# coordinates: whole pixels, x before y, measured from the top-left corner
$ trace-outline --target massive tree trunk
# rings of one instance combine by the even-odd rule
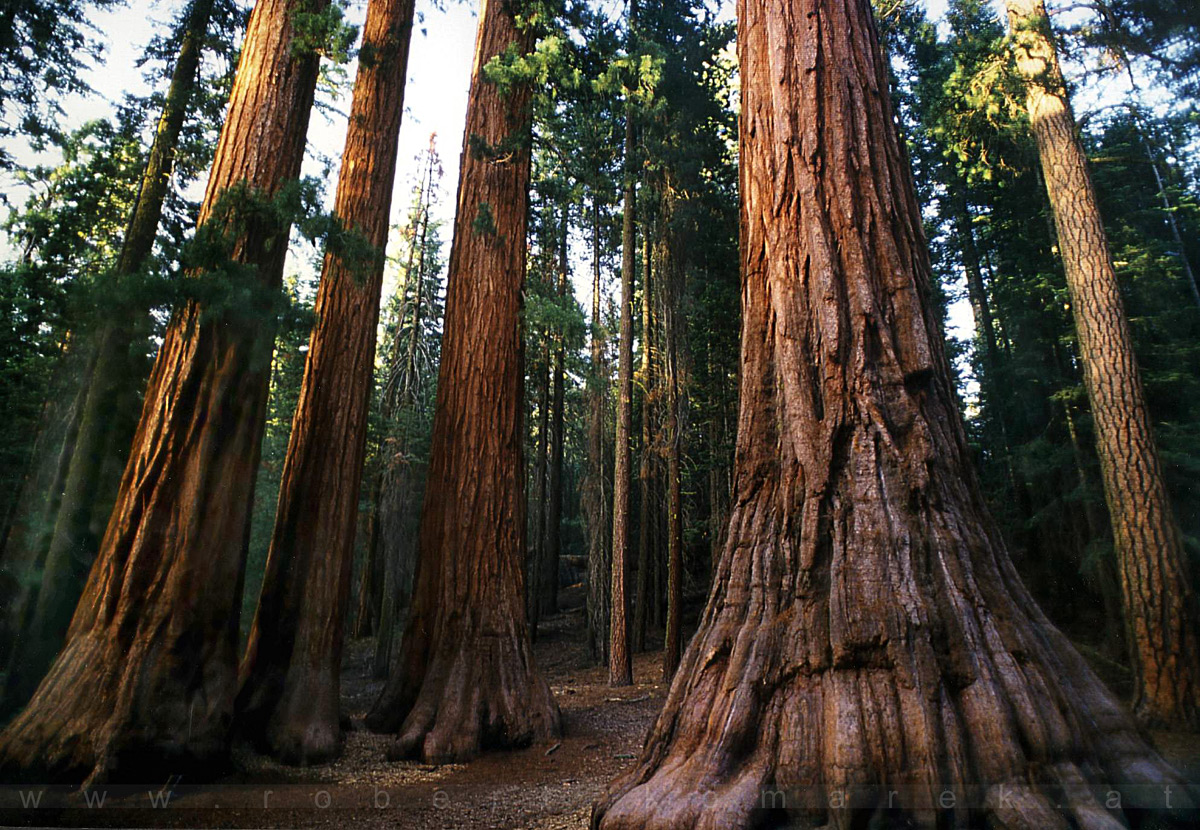
[[[414,4],[414,0],[371,0],[368,8],[333,214],[345,230],[358,235],[369,249],[357,253],[327,250],[315,305],[315,321],[282,473],[277,511],[261,594],[242,664],[237,710],[239,728],[273,755],[289,763],[318,763],[340,752],[340,675],[344,620],[349,594],[383,275]]]
[[[138,393],[145,377],[131,354],[138,334],[146,334],[147,309],[121,309],[117,319],[106,321],[93,333],[87,346],[96,353],[81,381],[86,390],[63,484],[55,494],[58,502],[35,596],[29,596],[30,611],[10,660],[0,714],[15,711],[30,698],[61,646],[100,541],[93,528],[99,512],[110,510],[136,416]],[[109,278],[118,283],[138,273],[152,251],[170,181],[176,149],[191,100],[214,0],[194,0],[183,23],[180,47],[139,190],[114,272]]]
[[[319,2],[260,0],[253,12],[200,216],[201,225],[224,233],[233,266],[220,276],[243,290],[237,301],[213,306],[192,299],[174,314],[152,373],[141,418],[110,521],[62,650],[29,705],[0,737],[0,766],[6,779],[25,774],[43,780],[151,776],[156,780],[189,767],[202,772],[227,752],[237,676],[236,649],[250,511],[266,403],[275,300],[281,282],[289,223],[262,209],[246,211],[243,202],[272,197],[299,176],[319,57],[295,41],[293,15],[322,8]],[[212,279],[202,272],[189,279]]]
[[[522,451],[523,372],[521,298],[525,270],[531,127],[530,85],[520,81],[500,87],[485,75],[485,65],[505,53],[527,54],[534,43],[533,23],[517,24],[513,3],[482,0],[460,172],[427,491],[422,511],[416,588],[395,671],[367,719],[368,727],[381,732],[400,730],[387,755],[393,759],[417,757],[434,764],[466,760],[483,749],[515,747],[560,733],[560,713],[548,686],[535,667],[526,618],[522,572],[526,530]]]
[[[565,333],[560,329],[555,336],[553,361],[550,424],[550,452],[541,599],[542,603],[541,614],[557,613],[560,563],[562,544],[561,526],[562,522],[563,496],[565,380]],[[568,277],[568,212],[564,205],[560,228],[557,292],[560,300],[566,297]]]
[[[1134,711],[1145,724],[1200,726],[1200,604],[1192,588],[1181,534],[1167,491],[1119,287],[1086,160],[1080,144],[1042,0],[1007,0],[1018,68],[1026,81],[1028,110],[1053,211],[1084,368],[1084,377],[1095,425],[1100,466],[1118,555],[1128,642],[1135,671]]]
[[[588,381],[588,471],[584,489],[584,500],[588,537],[588,580],[587,612],[589,655],[596,664],[607,664],[609,639],[611,551],[610,545],[609,508],[611,503],[606,495],[604,453],[605,400],[609,381],[609,371],[605,359],[601,312],[600,224],[598,198],[593,196],[592,244],[593,272],[591,330],[591,363]]]
[[[632,447],[632,331],[636,195],[634,107],[630,99],[625,108],[623,212],[616,428],[612,518],[613,524],[609,661],[609,683],[615,687],[632,684],[632,656],[630,643],[628,580],[630,568],[629,545]],[[636,0],[631,0],[629,11],[630,45],[633,41],[632,32],[636,24]]]
[[[868,0],[808,0],[793,7],[761,0],[739,0],[738,41],[742,84],[740,161],[743,304],[741,396],[730,532],[701,624],[689,646],[637,765],[614,782],[594,810],[593,825],[605,828],[743,828],[791,823],[827,826],[983,826],[1013,828],[1117,827],[1090,787],[1105,782],[1182,784],[1141,738],[1133,722],[1064,637],[1049,624],[1020,582],[978,489],[929,292],[932,278],[910,171],[897,140],[874,20]]]

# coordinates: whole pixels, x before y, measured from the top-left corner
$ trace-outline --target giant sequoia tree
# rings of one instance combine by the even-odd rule
[[[919,823],[1032,828],[1118,826],[1091,788],[1103,782],[1178,783],[1178,778],[1141,739],[1132,721],[1062,635],[1050,625],[1022,585],[986,509],[972,468],[931,295],[931,272],[910,170],[898,142],[874,20],[868,0],[739,1],[738,47],[741,70],[741,221],[743,301],[740,414],[729,531],[705,612],[638,763],[597,804],[592,824],[605,828],[732,828],[785,818],[762,814],[763,804],[794,819],[843,827],[870,816],[837,808],[848,805]]]
[[[504,59],[531,51],[540,11],[537,3],[482,0],[459,180],[456,219],[448,272],[446,307],[428,481],[419,534],[419,557],[412,606],[393,675],[366,720],[370,729],[398,734],[388,756],[444,763],[465,760],[483,749],[524,745],[559,733],[560,715],[549,688],[534,664],[525,609],[522,567],[526,530],[522,451],[523,370],[522,365],[521,296],[526,264],[526,227],[530,176],[531,84]]]
[[[29,699],[61,646],[99,541],[90,529],[99,512],[110,507],[120,469],[120,458],[128,445],[136,411],[136,389],[145,378],[131,368],[131,352],[140,328],[138,314],[114,314],[83,348],[94,351],[85,373],[76,428],[62,454],[68,460],[60,490],[52,495],[58,502],[54,526],[45,545],[42,579],[30,587],[21,599],[30,606],[12,655],[0,711],[10,713]],[[119,294],[122,280],[133,279],[152,253],[169,188],[178,144],[190,106],[214,4],[213,0],[193,0],[183,21],[179,51],[131,216],[111,280]]]
[[[188,301],[174,314],[152,373],[141,418],[110,521],[62,650],[28,706],[0,737],[0,767],[7,779],[20,774],[56,779],[128,777],[202,765],[226,752],[236,684],[236,649],[248,523],[266,401],[276,293],[281,282],[289,223],[278,199],[299,174],[318,69],[318,55],[293,27],[298,16],[321,12],[323,0],[260,0],[253,11],[199,219],[206,237],[225,254],[191,276],[201,300]]]
[[[1200,726],[1200,606],[1192,587],[1181,533],[1170,502],[1118,282],[1087,163],[1080,144],[1042,0],[1006,0],[1016,43],[1017,67],[1027,82],[1027,107],[1053,211],[1084,368],[1084,377],[1096,429],[1097,447],[1117,553],[1129,645],[1135,671],[1134,711],[1149,724]]]
[[[238,705],[240,725],[275,754],[288,762],[318,762],[338,753],[341,743],[339,702],[343,620],[348,602],[383,273],[414,0],[372,0],[368,8],[334,210],[335,219],[367,250],[340,250],[332,244],[325,257],[303,382],[290,436],[264,583],[242,668]]]

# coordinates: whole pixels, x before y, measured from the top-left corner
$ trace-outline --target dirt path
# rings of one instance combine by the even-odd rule
[[[88,807],[81,795],[64,796],[50,791],[48,804],[71,803],[70,809],[0,810],[0,824],[21,826],[124,827],[381,827],[426,830],[449,828],[491,828],[541,830],[587,827],[591,803],[613,777],[632,763],[663,700],[659,651],[635,657],[635,686],[618,689],[608,687],[606,669],[588,666],[581,607],[546,619],[535,649],[540,668],[546,675],[563,711],[565,735],[556,745],[542,745],[515,752],[487,754],[466,765],[435,767],[413,763],[387,763],[383,755],[390,738],[362,730],[361,720],[383,684],[368,677],[372,642],[349,643],[343,682],[343,701],[357,729],[348,734],[345,754],[334,764],[303,769],[280,766],[242,746],[235,750],[231,774],[204,787],[177,781],[167,807],[150,806],[165,799],[157,787],[109,787],[103,806]],[[2,788],[0,806],[14,806],[34,791]]]

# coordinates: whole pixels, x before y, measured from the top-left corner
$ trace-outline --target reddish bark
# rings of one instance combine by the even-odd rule
[[[706,609],[637,765],[613,783],[592,814],[594,827],[708,830],[772,825],[1051,828],[1120,826],[1091,788],[1104,783],[1172,784],[1183,793],[1182,781],[1145,743],[1128,715],[1064,637],[1050,625],[1021,583],[986,508],[974,473],[929,292],[932,278],[910,171],[897,138],[871,4],[865,0],[806,0],[793,4],[739,0],[738,43],[742,83],[740,164],[743,307],[740,409],[730,530]],[[947,789],[956,795],[951,808],[938,801]]]
[[[315,304],[315,320],[283,469],[275,523],[261,594],[242,664],[237,709],[239,728],[267,751],[288,763],[319,763],[340,752],[340,674],[344,619],[348,603],[386,245],[415,0],[371,0],[368,7],[334,209],[338,222],[371,248],[356,256],[336,250],[327,251]]]
[[[416,588],[395,671],[366,720],[372,730],[399,733],[387,755],[393,759],[417,757],[432,763],[462,762],[484,749],[520,746],[560,734],[559,707],[534,663],[525,611],[522,569],[526,531],[522,452],[523,366],[520,296],[525,274],[531,124],[529,84],[520,81],[501,89],[484,75],[487,62],[506,52],[529,53],[535,37],[531,23],[518,28],[512,3],[482,0],[460,173],[454,237],[450,256],[444,330],[427,488],[421,520]]]
[[[251,503],[265,409],[273,330],[273,299],[281,281],[289,226],[257,212],[221,227],[241,227],[231,249],[232,260],[251,269],[231,272],[253,299],[236,309],[212,308],[190,300],[173,317],[152,373],[140,422],[110,521],[64,646],[30,704],[0,737],[0,769],[56,779],[105,778],[205,769],[227,752],[235,689],[238,622]],[[239,183],[268,198],[298,177],[317,74],[318,55],[296,47],[291,26],[294,13],[313,10],[314,3],[260,0],[252,13],[231,98],[200,215],[200,224],[222,220],[217,200]]]
[[[28,701],[61,647],[109,515],[136,420],[148,362],[136,356],[138,339],[147,340],[147,310],[130,308],[105,320],[87,339],[86,347],[93,355],[81,383],[83,391],[76,426],[62,453],[68,464],[53,497],[53,528],[42,552],[41,575],[26,600],[30,607],[11,659],[0,705],[0,714],[12,713]],[[179,137],[189,111],[214,0],[194,0],[180,29],[180,47],[114,273],[106,276],[118,293],[123,289],[119,282],[138,273],[152,252],[170,182]]]

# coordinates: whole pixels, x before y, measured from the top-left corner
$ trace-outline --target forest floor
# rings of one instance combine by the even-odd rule
[[[514,752],[485,754],[468,764],[437,767],[422,764],[385,762],[384,754],[391,737],[371,734],[362,728],[362,719],[383,685],[369,676],[373,642],[365,640],[348,644],[342,687],[344,708],[355,727],[347,736],[345,751],[336,763],[306,768],[281,766],[243,746],[235,749],[229,774],[206,784],[173,781],[168,803],[159,787],[110,787],[101,806],[78,794],[66,796],[68,807],[15,811],[0,809],[0,826],[227,828],[318,828],[339,827],[441,830],[452,828],[498,828],[505,830],[575,830],[588,827],[591,804],[616,775],[633,764],[645,734],[661,706],[668,687],[661,681],[661,651],[635,655],[635,685],[617,690],[607,685],[607,669],[588,665],[581,590],[577,587],[563,591],[564,611],[543,621],[535,648],[537,663],[549,681],[563,713],[564,735],[560,741]],[[1200,736],[1183,733],[1157,733],[1153,736],[1163,754],[1193,781],[1200,781]]]
[[[561,830],[587,827],[591,805],[609,781],[635,761],[646,732],[660,708],[667,688],[661,681],[661,651],[635,655],[635,685],[617,689],[607,686],[607,669],[589,665],[580,588],[563,591],[565,611],[542,621],[534,655],[560,704],[565,732],[561,740],[514,752],[484,754],[468,764],[437,767],[415,763],[388,763],[383,756],[391,737],[364,731],[361,721],[383,685],[369,676],[373,641],[349,642],[342,682],[343,706],[356,728],[348,733],[343,757],[331,764],[306,768],[281,766],[245,747],[235,748],[231,772],[215,782],[191,786],[184,780],[173,783],[169,806],[150,807],[163,794],[154,787],[111,787],[103,806],[90,806],[78,795],[72,808],[0,812],[0,825],[91,827],[313,828],[317,827],[400,828],[407,830],[442,830],[446,828],[501,828],[505,830]]]

